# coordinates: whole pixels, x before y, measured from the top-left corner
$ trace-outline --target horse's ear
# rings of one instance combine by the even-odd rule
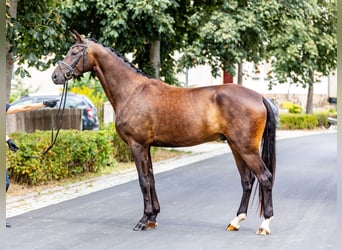
[[[85,43],[85,37],[79,34],[76,30],[72,30],[71,33],[75,40],[75,42],[81,43]]]

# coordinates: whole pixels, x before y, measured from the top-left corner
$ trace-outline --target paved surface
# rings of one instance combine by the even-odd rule
[[[162,210],[158,217],[159,225],[158,229],[145,232],[134,232],[132,228],[141,216],[143,208],[140,190],[137,180],[132,181],[83,196],[22,214],[8,219],[13,227],[6,230],[6,248],[14,250],[41,249],[45,250],[124,249],[159,249],[196,249],[213,250],[217,249],[268,250],[307,250],[327,250],[334,249],[336,237],[334,233],[338,231],[336,216],[336,154],[336,133],[297,137],[299,138],[278,141],[277,148],[278,161],[274,197],[275,217],[271,224],[271,235],[267,237],[257,236],[254,232],[261,222],[257,212],[257,201],[250,207],[247,220],[242,223],[240,232],[228,232],[224,229],[235,214],[241,195],[240,180],[231,154],[226,153],[198,161],[191,164],[156,175],[156,183]]]
[[[137,179],[137,174],[135,169],[131,169],[120,173],[96,178],[69,185],[48,189],[38,193],[34,192],[24,196],[13,197],[6,200],[6,217],[8,218],[33,210],[85,195],[131,181]],[[154,170],[155,174],[161,173],[215,156],[230,152],[230,150],[226,143],[217,142],[207,143],[191,147],[177,148],[175,149],[191,152],[191,154],[168,160],[154,163]],[[281,130],[277,131],[277,140],[326,133],[336,133],[336,128],[324,130],[291,130],[287,131]]]

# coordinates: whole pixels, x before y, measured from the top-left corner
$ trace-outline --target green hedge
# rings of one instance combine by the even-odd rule
[[[283,113],[279,115],[280,125],[280,129],[313,129],[317,128],[328,127],[328,116],[331,116],[331,113],[325,112],[327,113],[321,112],[323,113],[307,114],[299,114],[287,113]]]
[[[85,172],[97,172],[102,166],[114,166],[116,161],[131,161],[132,157],[127,145],[120,139],[112,125],[106,129],[97,132],[91,131],[83,131],[61,130],[57,141],[53,148],[44,156],[40,157],[41,153],[50,145],[51,139],[51,132],[47,131],[37,131],[31,134],[23,133],[14,133],[10,135],[20,148],[16,153],[12,152],[7,149],[7,166],[10,177],[12,181],[22,184],[34,185],[46,183],[52,180],[58,180],[69,177],[72,177]],[[39,156],[39,158],[33,158],[30,156]]]

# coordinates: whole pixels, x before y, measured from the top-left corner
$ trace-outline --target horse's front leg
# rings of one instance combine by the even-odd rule
[[[157,223],[156,218],[160,210],[160,208],[156,193],[151,159],[149,146],[143,146],[139,144],[135,144],[131,146],[132,152],[135,162],[139,178],[140,187],[143,195],[144,205],[144,211],[143,216],[133,230],[137,231],[144,230],[152,229],[157,227]]]
[[[150,152],[150,146],[148,149],[148,170],[149,168],[148,174],[149,172],[150,188],[151,196],[153,213],[152,214],[148,219],[148,224],[149,228],[156,228],[158,224],[157,223],[156,218],[160,211],[160,207],[156,191],[155,186],[155,182],[153,170],[152,160]]]

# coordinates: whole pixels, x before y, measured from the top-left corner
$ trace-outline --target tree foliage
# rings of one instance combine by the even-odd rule
[[[62,1],[50,0],[31,0],[29,1],[17,1],[16,18],[10,17],[8,19],[7,32],[7,49],[14,57],[14,61],[20,65],[25,63],[30,67],[35,67],[40,70],[46,69],[55,61],[51,54],[60,55],[61,40],[65,39],[63,35],[65,28],[65,23],[60,14],[59,9]],[[23,68],[19,67],[17,71],[21,76],[25,76],[28,73]],[[9,2],[9,6],[14,3]]]
[[[271,84],[287,82],[289,78],[294,82],[305,86],[312,83],[312,74],[316,71],[326,76],[336,65],[336,0],[319,1],[295,0],[278,1],[274,0],[264,1],[246,1],[225,1],[223,5],[218,5],[209,16],[201,12],[194,13],[189,22],[193,27],[198,27],[197,39],[181,48],[183,55],[180,61],[179,67],[207,64],[211,65],[213,74],[218,75],[222,69],[234,75],[235,71],[235,65],[245,61],[258,63],[264,60],[269,61],[272,65]]]
[[[173,57],[174,52],[180,50],[182,46],[193,39],[197,35],[196,28],[188,24],[192,15],[197,12],[202,11],[208,13],[215,6],[222,2],[217,0],[205,1],[175,0],[158,0],[154,1],[140,0],[117,0],[113,1],[93,0],[83,1],[69,0],[68,7],[64,9],[63,13],[69,28],[78,30],[79,32],[93,37],[122,53],[126,53],[133,52],[133,62],[147,74],[154,75],[154,70],[150,62],[150,51],[153,41],[160,40],[161,44],[160,52],[161,56],[161,75],[168,83],[175,84],[176,80],[174,76],[175,72],[175,60]]]
[[[7,38],[10,44],[9,49],[13,54],[17,62],[22,63],[26,60],[30,66],[35,66],[40,69],[48,67],[51,63],[60,59],[70,45],[68,30],[75,29],[81,33],[92,37],[122,53],[133,52],[133,62],[146,73],[153,75],[149,52],[154,41],[159,40],[161,44],[160,50],[161,58],[161,75],[168,83],[176,83],[174,76],[176,68],[176,62],[173,56],[175,51],[180,51],[182,56],[177,65],[179,72],[185,67],[192,67],[203,64],[211,65],[213,75],[218,75],[222,69],[234,74],[236,64],[246,61],[258,63],[265,59],[272,63],[272,84],[285,82],[289,79],[304,86],[312,83],[313,71],[326,75],[336,66],[336,0],[265,0],[261,1],[247,0],[220,0],[158,0],[154,1],[142,0],[69,0],[65,1],[55,0],[30,1],[18,1],[18,11],[17,18],[12,20],[7,29]],[[55,58],[50,57],[51,53],[55,55]]]
[[[180,6],[177,1],[162,0],[154,1],[139,0],[111,1],[94,0],[86,1],[76,1],[72,0],[69,5],[63,12],[70,29],[75,29],[82,33],[93,37],[107,45],[112,47],[121,53],[126,53],[133,52],[133,63],[137,64],[140,68],[148,74],[153,75],[153,70],[149,60],[149,49],[153,40],[162,40],[162,46],[161,50],[163,64],[162,69],[163,74],[169,81],[173,81],[173,74],[168,74],[168,67],[170,67],[170,54],[175,48],[170,46],[175,39],[176,33],[174,28],[175,24],[175,17],[171,15],[173,10],[177,9]]]
[[[268,55],[273,69],[271,73],[274,79],[271,84],[288,82],[289,78],[293,83],[304,86],[313,84],[315,73],[326,75],[336,67],[337,50],[336,31],[336,0],[318,1],[306,1],[308,0],[294,1],[283,1],[279,8],[277,16],[273,19],[274,25],[268,29],[272,39],[267,44]]]
[[[266,49],[264,45],[269,39],[268,33],[265,27],[268,22],[277,13],[278,1],[269,0],[271,1],[224,1],[222,5],[217,5],[213,11],[209,13],[197,12],[189,17],[189,22],[192,27],[196,28],[197,35],[197,39],[191,43],[186,44],[181,50],[183,55],[180,61],[180,67],[207,64],[211,65],[213,75],[219,75],[222,69],[232,74],[235,74],[235,65],[245,60],[252,62],[260,62],[265,56]]]

